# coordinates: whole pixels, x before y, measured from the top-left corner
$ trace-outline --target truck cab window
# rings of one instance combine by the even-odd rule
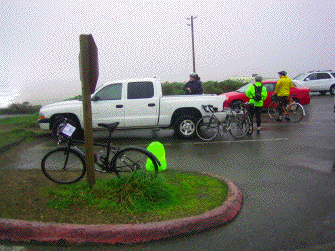
[[[94,99],[99,100],[121,100],[122,90],[122,84],[120,83],[116,84],[112,84],[107,86],[102,89],[97,93],[94,95]]]
[[[128,85],[128,99],[141,99],[152,98],[154,95],[154,87],[152,82],[129,82]]]

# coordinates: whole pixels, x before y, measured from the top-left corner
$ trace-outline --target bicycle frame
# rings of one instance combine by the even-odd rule
[[[292,115],[296,116],[295,117],[293,121],[295,123],[299,122],[306,114],[304,107],[293,99],[295,95],[290,95],[289,97],[289,101],[287,105],[282,104],[281,108],[286,117],[288,122],[292,121],[291,114]],[[280,106],[279,99],[272,96],[271,98],[272,102],[270,104],[268,108],[268,112],[270,117],[277,120],[279,114],[278,113],[278,109]],[[295,112],[299,110],[301,109],[301,111],[297,113]],[[299,116],[300,112],[301,116]],[[280,118],[279,123],[281,120]],[[299,115],[297,116],[294,115]]]
[[[99,143],[93,142],[93,145],[102,147],[106,149],[106,155],[104,156],[105,155],[100,156],[100,159],[98,159],[98,157],[95,152],[94,157],[94,163],[101,168],[102,168],[103,171],[108,172],[113,172],[110,168],[109,166],[110,164],[109,160],[111,156],[111,152],[112,153],[115,155],[117,153],[118,149],[112,146],[111,143],[112,140],[111,137],[112,132],[109,132],[108,143],[106,144]],[[69,138],[66,143],[66,149],[77,148],[78,151],[78,147],[74,144],[76,143],[79,144],[83,144],[86,142],[79,140],[74,140],[70,138]],[[84,153],[79,149],[82,153],[84,156]],[[60,141],[58,144],[61,143]]]
[[[291,93],[288,97],[289,102],[288,103],[287,105],[282,104],[282,108],[285,114],[290,114],[288,113],[286,108],[294,102],[295,102],[292,97],[296,95],[291,95]],[[271,100],[277,103],[279,107],[279,103],[277,98],[273,100]]]
[[[218,108],[214,107],[211,105],[202,105],[203,108],[206,112],[211,113],[210,118],[210,123],[215,117],[219,122],[220,134],[222,135],[224,130],[227,131],[229,131],[231,124],[232,118],[242,114],[239,113],[242,112],[243,116],[248,116],[246,108],[246,104],[242,103],[244,104],[241,103],[239,107],[233,108],[226,108],[221,112],[226,112],[227,114],[225,119],[223,120],[220,119],[214,114],[218,112]]]
[[[87,170],[86,167],[85,153],[80,148],[75,145],[75,143],[85,143],[80,140],[75,140],[71,138],[76,128],[65,121],[62,125],[57,128],[58,145],[64,141],[65,146],[60,146],[56,149],[49,152],[44,156],[41,162],[41,167],[44,174],[50,180],[59,184],[70,184],[78,181],[83,178]],[[108,144],[93,143],[93,145],[106,148],[107,152],[106,155],[101,155],[98,161],[96,153],[94,156],[95,170],[104,173],[115,173],[116,176],[120,178],[120,172],[131,172],[139,170],[144,170],[150,168],[150,171],[154,171],[156,176],[159,171],[160,162],[154,154],[146,149],[140,147],[132,146],[121,148],[116,148],[111,145],[112,138],[111,135],[118,126],[118,122],[110,124],[100,124],[98,125],[109,129]],[[114,157],[110,155],[114,153]]]
[[[103,155],[98,159],[96,154],[94,154],[94,163],[102,169],[102,170],[95,169],[97,170],[95,171],[104,172],[116,172],[113,163],[116,161],[112,162],[114,157],[110,159],[112,152],[115,156],[120,150],[122,151],[123,149],[119,149],[115,147],[113,147],[111,143],[112,139],[111,135],[115,130],[118,124],[118,122],[113,124],[108,125],[104,124],[98,124],[101,126],[107,128],[109,132],[107,144],[104,144],[93,142],[93,145],[102,147],[106,149],[106,154],[105,156]],[[85,154],[73,143],[77,143],[81,144],[85,143],[84,141],[71,139],[71,136],[67,137],[65,137],[66,141],[66,148],[68,149],[75,148],[83,155]],[[132,160],[128,158],[121,158],[122,163],[124,163],[128,168],[132,169],[130,164]],[[145,153],[148,154],[156,163],[159,167],[161,165],[160,162],[155,155],[150,152]],[[65,136],[63,133],[62,135],[60,130],[59,138],[58,143],[59,145],[64,137],[61,137],[61,135]],[[137,147],[127,147],[133,149]],[[67,122],[65,120],[65,126]]]
[[[219,111],[218,110],[217,108],[212,106],[213,105],[202,105],[203,108],[206,112],[211,113],[210,118],[210,122],[215,118],[219,121],[219,126],[226,130],[228,131],[231,119],[231,114],[232,112],[230,108],[229,108],[223,111],[230,113],[226,115],[226,119],[223,121],[216,116],[215,113]],[[225,120],[227,120],[227,123],[225,123]],[[208,123],[210,124],[212,123]]]

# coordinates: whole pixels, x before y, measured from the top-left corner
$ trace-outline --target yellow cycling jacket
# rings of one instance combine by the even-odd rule
[[[291,88],[293,87],[293,83],[290,78],[289,78],[286,76],[282,76],[278,81],[275,87],[275,91],[274,94],[276,94],[278,96],[289,96]]]

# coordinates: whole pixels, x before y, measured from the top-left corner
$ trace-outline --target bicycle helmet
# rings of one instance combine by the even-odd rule
[[[255,81],[258,82],[262,82],[263,79],[261,75],[257,75],[255,78]]]
[[[287,72],[285,71],[281,71],[277,73],[280,75],[285,76],[287,75]]]

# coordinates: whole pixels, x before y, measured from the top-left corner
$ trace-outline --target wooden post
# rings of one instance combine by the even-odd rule
[[[91,34],[89,35],[80,35],[80,53],[79,58],[80,72],[80,76],[82,84],[83,108],[84,125],[85,145],[85,156],[87,172],[87,180],[90,188],[93,188],[95,181],[94,158],[93,135],[92,121],[91,100],[91,95],[95,90],[98,78],[99,73],[98,66],[98,57],[97,48],[95,43]]]

